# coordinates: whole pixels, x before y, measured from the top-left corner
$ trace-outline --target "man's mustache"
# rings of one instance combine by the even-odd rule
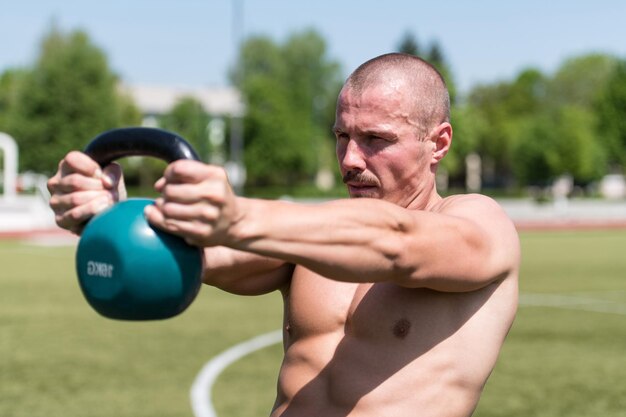
[[[349,171],[344,175],[342,179],[344,183],[353,182],[368,186],[378,186],[379,184],[378,179],[372,175],[365,173],[361,171],[356,171],[352,170],[354,171]]]

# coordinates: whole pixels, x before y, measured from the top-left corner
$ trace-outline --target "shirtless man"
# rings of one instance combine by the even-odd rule
[[[447,89],[440,75],[427,63],[411,55],[387,54],[366,62],[347,79],[338,100],[334,130],[340,169],[352,198],[313,205],[245,198],[234,195],[223,169],[193,161],[178,161],[169,165],[156,187],[162,195],[146,213],[150,222],[206,249],[205,282],[236,294],[260,294],[280,290],[284,298],[284,355],[272,417],[456,417],[471,416],[516,313],[520,252],[516,229],[495,201],[480,195],[438,196],[435,185],[436,168],[449,149],[452,140]],[[78,232],[86,219],[125,193],[118,166],[110,166],[102,174],[97,165],[83,154],[73,151],[61,162],[59,172],[48,182],[58,225]]]

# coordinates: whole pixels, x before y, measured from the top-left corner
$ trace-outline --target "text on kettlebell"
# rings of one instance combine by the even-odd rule
[[[90,276],[95,276],[105,278],[113,278],[113,270],[114,266],[111,264],[100,262],[92,261],[88,261],[87,266],[87,274]]]

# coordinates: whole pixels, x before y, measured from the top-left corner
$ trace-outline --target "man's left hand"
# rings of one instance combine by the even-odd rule
[[[156,199],[154,206],[148,206],[145,213],[149,222],[159,228],[182,237],[190,244],[202,247],[223,245],[228,242],[229,232],[233,226],[240,218],[237,208],[237,199],[228,181],[227,174],[223,168],[190,160],[180,160],[174,162],[167,167],[162,178],[155,183],[155,189],[161,193],[161,197]]]

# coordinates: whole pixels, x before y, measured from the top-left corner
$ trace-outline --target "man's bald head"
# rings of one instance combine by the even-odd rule
[[[440,73],[430,64],[422,59],[413,55],[398,53],[391,53],[376,57],[362,64],[349,76],[344,85],[344,89],[349,88],[354,94],[360,94],[367,89],[379,85],[397,83],[407,90],[403,93],[412,96],[413,114],[417,115],[421,133],[426,133],[435,126],[441,123],[450,121],[450,103],[449,94],[444,80]]]

